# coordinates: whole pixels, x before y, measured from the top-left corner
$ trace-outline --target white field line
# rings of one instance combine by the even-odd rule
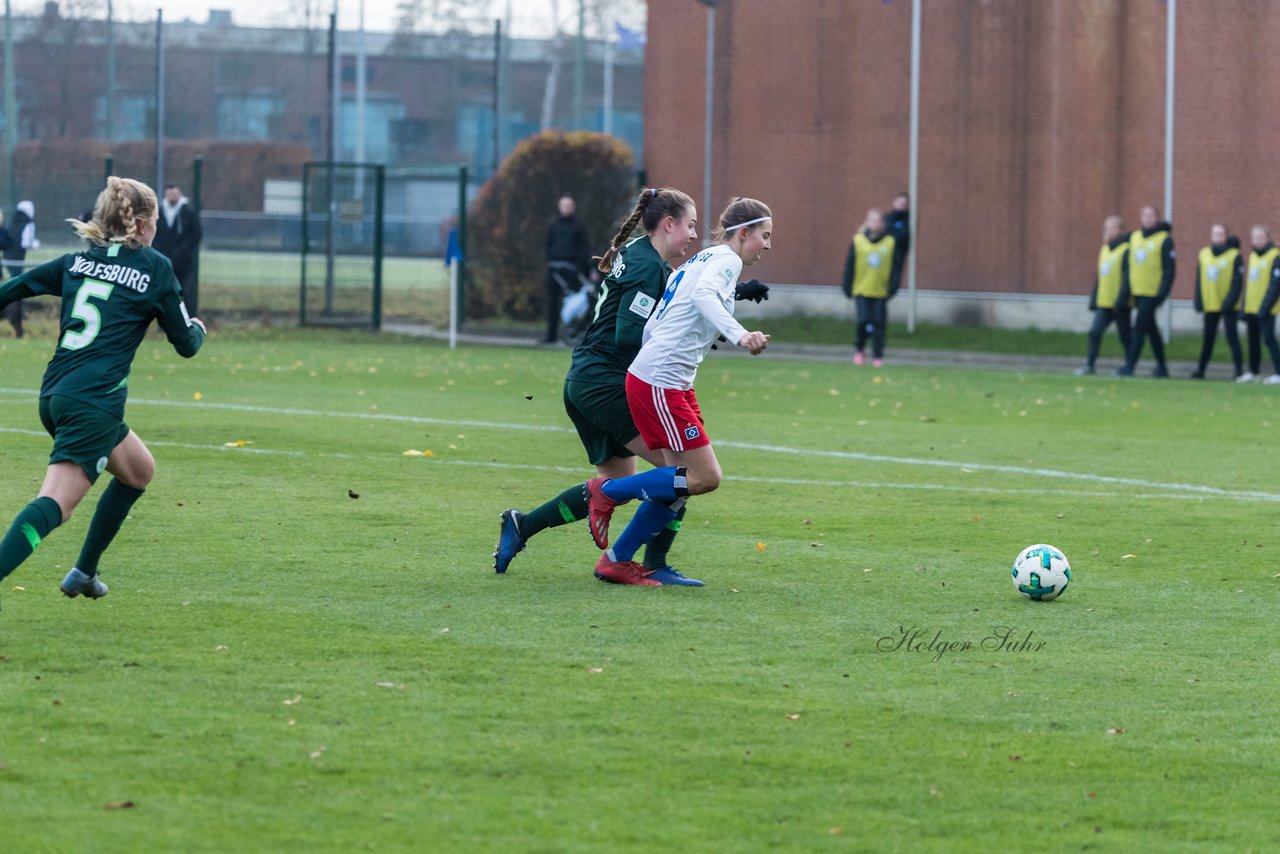
[[[1280,494],[1253,490],[1233,490],[1197,484],[1163,482],[1042,468],[893,456],[855,452],[811,449],[717,440],[715,444],[724,447],[813,458],[821,458],[957,469],[969,472],[991,472],[1083,481],[1091,483],[1137,487],[1171,493],[1184,492],[1206,497],[1280,502]],[[572,433],[571,429],[557,426],[439,418],[382,413],[346,412],[242,404],[130,398],[129,405],[176,407],[302,417],[341,418],[383,422],[500,429],[506,431],[526,431]],[[36,400],[29,389],[0,388],[0,396],[17,396],[28,402]],[[1003,490],[1001,494],[1043,494],[1045,490]],[[884,488],[918,488],[908,484],[880,484]],[[383,458],[332,454],[331,458]],[[861,482],[847,481],[830,481],[832,485],[842,484],[852,486]],[[173,447],[205,448],[211,446],[174,444]],[[512,465],[513,468],[537,470],[534,466]],[[798,481],[777,480],[767,482],[794,483]],[[939,485],[938,489],[958,489]]]
[[[846,480],[826,480],[745,476],[731,476],[725,480],[770,485],[794,485],[827,488],[892,489],[1003,495],[1015,495],[1166,500],[1203,500],[1207,498],[1223,498],[1229,500],[1260,500],[1254,497],[1230,494],[1208,495],[1175,492],[1163,493],[1128,493],[1080,490],[1020,488],[1007,489],[998,487]],[[191,443],[147,440],[148,446],[244,455],[280,456],[284,457],[388,462],[403,458],[398,454],[358,454],[310,452],[284,449],[268,449],[248,446],[232,448],[221,445],[206,445]],[[508,470],[550,472],[579,477],[589,473],[585,467],[560,466],[463,460],[444,460],[436,458],[422,463],[434,466],[456,466]],[[48,439],[48,433],[17,428],[0,427],[0,434],[14,434]],[[1264,500],[1280,501],[1280,495],[1276,495]]]

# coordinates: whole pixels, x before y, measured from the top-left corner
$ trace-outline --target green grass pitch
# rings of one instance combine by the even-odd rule
[[[0,589],[0,851],[36,851],[1265,851],[1280,847],[1275,798],[1280,759],[1275,713],[1280,489],[1274,462],[1280,399],[1271,387],[838,364],[713,355],[700,372],[698,394],[727,477],[718,493],[694,498],[672,558],[706,589],[616,588],[591,578],[596,553],[582,524],[541,534],[500,578],[489,567],[501,509],[528,508],[590,474],[560,404],[567,351],[448,349],[434,343],[346,331],[216,332],[196,360],[181,361],[154,335],[134,364],[128,420],[156,453],[159,474],[101,565],[112,594],[98,602],[63,599],[56,584],[75,558],[98,491]],[[0,339],[0,509],[3,525],[36,493],[49,446],[37,420],[35,395],[51,341]],[[1011,587],[1010,562],[1022,547],[1042,541],[1061,547],[1072,562],[1072,587],[1054,603],[1024,602]]]

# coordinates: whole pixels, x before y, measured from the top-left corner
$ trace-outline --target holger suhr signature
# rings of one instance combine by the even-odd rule
[[[1021,631],[1015,626],[996,626],[990,633],[978,640],[946,637],[943,630],[933,630],[927,627],[907,627],[899,625],[893,632],[878,639],[875,646],[878,652],[897,652],[927,654],[933,662],[939,662],[945,655],[970,652],[976,650],[984,652],[1024,653],[1039,652],[1046,647],[1047,641],[1034,639],[1034,630]]]

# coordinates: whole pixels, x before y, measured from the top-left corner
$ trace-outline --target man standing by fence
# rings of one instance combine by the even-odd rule
[[[200,218],[198,213],[176,183],[165,186],[153,247],[169,259],[182,290],[184,302],[192,316],[198,316],[198,283],[196,275],[196,260],[202,233]]]
[[[591,266],[591,250],[585,226],[576,216],[576,203],[571,195],[563,194],[558,203],[558,215],[549,226],[547,241],[548,274],[546,282],[546,329],[543,344],[556,344],[562,295],[566,292],[576,291],[580,286],[579,276],[587,274]]]

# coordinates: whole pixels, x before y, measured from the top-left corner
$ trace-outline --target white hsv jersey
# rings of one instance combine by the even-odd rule
[[[692,388],[698,366],[721,334],[735,347],[747,330],[734,318],[735,290],[743,265],[739,256],[727,246],[719,245],[700,252],[671,274],[661,299],[645,326],[642,347],[629,369],[630,373],[656,387],[687,390]]]

